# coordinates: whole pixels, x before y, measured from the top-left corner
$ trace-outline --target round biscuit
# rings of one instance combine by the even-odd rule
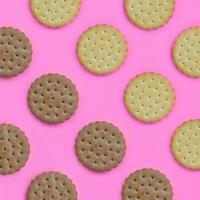
[[[66,176],[65,175],[60,173],[61,172],[46,172],[39,175],[35,178],[34,179],[29,186],[27,194],[27,200],[77,200],[77,192],[75,186],[71,180]]]
[[[157,73],[144,73],[139,75],[138,75],[133,79],[131,80],[126,89],[124,97],[125,105],[130,114],[134,117],[139,120],[147,123],[154,122],[158,121],[165,117],[171,111],[175,101],[175,97],[174,90],[170,82],[163,76]]]
[[[196,120],[191,120],[186,122],[181,125],[176,129],[171,142],[171,147],[173,155],[178,162],[178,163],[187,168],[198,170],[200,169],[200,120],[198,119]]]
[[[163,26],[164,25],[169,21],[173,14],[175,6],[175,0],[147,0],[143,1],[139,0],[125,0],[125,11],[130,21],[139,27],[147,30],[156,29]]]
[[[124,62],[127,56],[127,43],[125,38],[120,31],[113,27],[109,25],[97,25],[90,28],[85,31],[81,36],[78,42],[77,47],[77,55],[79,60],[83,67],[94,74],[103,75],[111,73],[120,67]]]
[[[77,15],[80,9],[81,1],[79,0],[30,0],[30,6],[33,14],[36,19],[41,23],[47,26],[52,27],[60,27],[70,23]]]
[[[173,59],[175,63],[177,68],[182,72],[188,76],[195,78],[196,78],[200,77],[200,27],[192,27],[182,32],[177,38],[173,46]]]
[[[30,109],[35,116],[42,121],[48,123],[54,124],[61,123],[70,118],[75,112],[77,108],[78,104],[78,93],[74,84],[69,79],[62,75],[56,74],[48,74],[42,76],[34,81],[31,86],[29,90],[28,97],[28,104]]]
[[[125,180],[122,191],[122,199],[125,200],[172,200],[173,194],[172,187],[169,181],[166,177],[165,175],[158,171],[153,169],[142,169],[134,172]]]
[[[23,72],[28,66],[31,61],[32,55],[32,48],[31,44],[29,40],[25,35],[25,34],[18,30],[10,27],[3,27],[1,28],[0,29],[0,76],[3,77],[10,77],[15,76]]]
[[[10,124],[0,124],[0,174],[7,175],[7,174],[11,174],[18,171],[24,166],[28,159],[30,151],[29,143],[27,138],[22,130],[15,126]]]
[[[101,172],[110,170],[117,166],[122,160],[125,154],[126,146],[125,141],[121,132],[119,129],[110,123],[104,122],[95,122],[89,124],[82,129],[79,133],[77,137],[75,147],[77,156],[81,163],[87,167],[93,170]]]

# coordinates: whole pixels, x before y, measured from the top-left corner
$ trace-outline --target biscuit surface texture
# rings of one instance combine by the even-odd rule
[[[192,27],[182,32],[177,38],[174,44],[173,49],[173,58],[176,65],[179,70],[185,74],[191,77],[200,77],[200,27]]]
[[[34,115],[41,120],[48,123],[54,124],[63,122],[71,117],[75,113],[78,103],[78,94],[75,85],[69,79],[62,75],[56,74],[47,74],[49,75],[44,75],[34,81],[31,86],[29,90],[28,99],[28,103],[31,110]]]
[[[191,120],[184,123],[177,128],[172,139],[172,145],[171,143],[172,152],[176,160],[183,166],[192,169],[200,169],[200,124],[200,120]]]
[[[173,88],[171,84],[166,78],[159,74],[155,73],[144,73],[135,77],[135,78],[131,80],[126,89],[125,94],[124,101],[125,99],[125,105],[130,114],[137,119],[147,123],[152,122],[158,121],[159,120],[166,116],[171,110],[174,104],[175,100],[175,96]]]
[[[143,170],[138,170],[131,174],[126,180],[123,186],[122,192],[122,196],[123,200],[172,200],[172,198],[173,194],[171,185],[169,181],[164,174],[163,174],[158,171],[151,169],[141,169]]]
[[[0,76],[4,77],[8,77],[15,76],[23,72],[28,66],[31,60],[32,54],[32,48],[31,44],[29,40],[25,35],[25,34],[16,29],[9,27],[2,27],[4,28],[0,28]]]
[[[43,24],[47,26],[54,27],[58,27],[63,26],[69,23],[75,18],[79,11],[81,2],[80,0],[30,0],[30,4],[32,12],[36,19]]]
[[[113,27],[108,25],[97,25],[95,26],[90,28],[83,33],[79,40],[77,47],[77,54],[79,59],[81,63],[86,69],[95,74],[103,75],[104,74],[108,74],[114,71],[120,67],[123,63],[125,60],[127,56],[127,43],[124,37],[120,31]]]
[[[15,172],[20,170],[25,164],[28,159],[30,153],[28,140],[27,138],[21,130],[13,125],[9,124],[0,124],[0,174],[6,175],[7,174],[11,174]]]
[[[91,169],[97,171],[107,171],[112,169],[118,165],[122,160],[124,156],[126,147],[125,141],[121,132],[118,128],[111,124],[106,122],[94,122],[86,126],[80,131],[78,136],[76,140],[76,153],[78,157],[82,164]]]
[[[28,200],[77,200],[77,194],[75,186],[70,179],[66,176],[58,172],[46,172],[36,177],[31,183],[28,189],[28,191],[27,196]]]
[[[173,14],[175,5],[175,0],[143,0],[125,0],[125,10],[131,22],[143,29],[155,29],[160,27],[164,25],[169,21]]]

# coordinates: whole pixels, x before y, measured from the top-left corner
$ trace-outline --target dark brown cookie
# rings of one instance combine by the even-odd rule
[[[173,193],[172,191],[172,187],[169,181],[164,174],[163,174],[158,171],[151,169],[141,169],[143,170],[138,170],[131,174],[126,180],[123,186],[122,192],[122,196],[123,200],[172,200]]]
[[[91,123],[83,128],[79,133],[79,134],[76,140],[76,153],[81,163],[87,167],[93,170],[100,171],[107,171],[112,169],[118,165],[122,160],[125,154],[126,146],[125,141],[121,132],[119,129],[110,123],[104,122],[94,122],[96,123]]]
[[[54,124],[63,122],[68,119],[74,114],[78,104],[78,94],[75,85],[68,79],[65,76],[57,74],[47,74],[49,75],[44,75],[37,79],[35,81],[31,86],[29,90],[28,99],[28,103],[31,110],[34,115],[41,120],[48,123]]]
[[[10,174],[20,170],[25,164],[28,159],[30,153],[28,139],[20,129],[10,124],[0,124],[0,174],[7,175],[5,174]]]
[[[28,191],[27,196],[28,200],[77,200],[77,194],[75,186],[70,179],[66,176],[58,172],[45,172],[35,178],[31,183],[28,189]]]
[[[29,40],[25,35],[25,34],[16,29],[9,27],[2,27],[4,28],[0,28],[0,76],[4,77],[8,77],[15,76],[23,72],[28,66],[31,60],[32,54],[32,48],[31,44]]]

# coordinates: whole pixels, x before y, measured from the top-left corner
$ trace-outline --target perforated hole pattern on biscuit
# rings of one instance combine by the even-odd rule
[[[138,0],[126,0],[125,3],[125,8],[128,16],[131,21],[137,25],[142,28],[148,29],[152,29],[157,28],[162,26],[167,22],[168,22],[172,15],[174,10],[175,5],[175,1],[173,0],[148,0],[144,1]]]
[[[172,188],[169,181],[164,175],[157,171],[149,169],[142,169],[144,170],[139,170],[131,174],[126,180],[123,186],[122,197],[123,195],[123,200],[142,200],[146,199],[165,200],[172,200]]]
[[[54,123],[61,122],[67,119],[73,115],[77,107],[78,101],[78,94],[75,86],[70,80],[63,76],[56,74],[49,74],[41,77],[36,80],[32,85],[29,91],[28,102],[29,100],[29,105],[33,113],[42,120],[46,121],[50,123]]]
[[[200,169],[200,124],[200,120],[193,120],[186,122],[179,126],[176,130],[174,135],[172,139],[172,151],[174,155],[178,162],[186,167],[194,169]]]
[[[0,174],[9,174],[19,170],[20,168],[24,166],[28,158],[29,154],[29,145],[28,140],[22,131],[16,127],[12,125],[6,124],[0,124]]]
[[[83,164],[92,169],[99,171],[109,170],[117,166],[121,161],[125,153],[126,145],[125,146],[125,141],[122,134],[119,129],[111,124],[104,122],[96,122],[90,124],[86,126],[80,131],[76,141],[76,151],[79,158]]]
[[[179,69],[186,74],[190,76],[197,77],[199,77],[200,75],[200,27],[193,27],[184,31],[179,35],[174,44],[173,51],[173,57],[176,64]]]
[[[130,113],[135,117],[141,120],[149,122],[158,120],[162,118],[168,114],[174,104],[174,98],[175,100],[174,92],[173,88],[170,82],[164,77],[159,74],[153,73],[145,73],[139,75],[130,82],[125,92],[125,98],[126,106]]]
[[[54,0],[50,1],[44,0],[31,0],[31,6],[33,13],[37,19],[41,22],[46,25],[53,26],[61,26],[66,24],[70,22],[74,19],[78,12],[80,8],[80,0]]]
[[[29,40],[23,33],[16,29],[10,28],[5,28],[7,27],[3,28],[0,28],[0,76],[14,76],[22,72],[27,68],[29,63],[30,63],[32,54],[32,48]]]
[[[64,200],[77,200],[77,194],[76,189],[74,185],[71,180],[64,175],[60,173],[56,172],[47,172],[38,176],[34,179],[29,187],[28,194],[28,199],[31,200],[53,200],[57,199]]]
[[[97,26],[90,28],[83,33],[78,43],[77,50],[78,56],[80,61],[85,68],[94,73],[100,74],[104,74],[109,73],[121,66],[125,59],[127,55],[127,44],[125,39],[123,35],[116,29],[110,26],[106,25],[97,25]]]

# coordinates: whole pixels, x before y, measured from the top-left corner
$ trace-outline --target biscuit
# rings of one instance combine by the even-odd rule
[[[79,133],[76,140],[76,146],[75,144],[76,153],[81,163],[87,167],[93,170],[98,171],[107,171],[112,169],[118,165],[122,160],[125,154],[126,146],[125,141],[121,132],[119,129],[110,123],[104,122],[93,122],[95,123],[91,123],[83,128]]]
[[[78,43],[77,46],[77,55],[79,59],[81,64],[89,71],[95,74],[101,75],[108,74],[114,71],[120,67],[124,62],[127,56],[127,44],[126,40],[120,31],[113,27],[108,25],[97,25],[95,26],[90,28],[84,32],[80,38]]]
[[[175,63],[177,68],[182,72],[188,76],[193,77],[200,77],[200,27],[192,27],[182,32],[177,38],[173,46],[173,59]]]
[[[169,21],[173,14],[175,6],[175,0],[144,0],[146,1],[138,0],[125,0],[125,11],[130,21],[139,27],[147,30],[154,29],[158,28],[164,25]]]
[[[81,1],[79,0],[30,0],[30,6],[33,14],[36,19],[41,23],[47,26],[52,27],[60,27],[70,23],[76,16],[78,13],[80,9]]]
[[[15,76],[23,72],[28,66],[31,61],[32,53],[32,48],[31,44],[29,40],[25,35],[25,34],[16,29],[9,27],[2,27],[4,28],[0,28],[0,76],[3,77],[8,77]]]
[[[75,112],[77,108],[78,104],[78,93],[74,84],[68,79],[65,76],[57,74],[48,74],[42,76],[34,81],[31,86],[29,90],[28,97],[28,104],[33,114],[39,119],[44,122],[48,123],[55,124],[63,122],[71,117]]]
[[[31,183],[28,189],[27,198],[29,200],[77,200],[77,194],[75,186],[69,178],[63,174],[62,174],[58,172],[46,172],[39,175],[31,182]]]
[[[154,122],[158,121],[165,117],[171,111],[175,101],[175,97],[174,90],[170,82],[163,76],[157,73],[145,73],[138,75],[133,79],[131,80],[126,89],[124,99],[126,108],[132,116],[139,120],[147,123]]]
[[[30,153],[28,140],[23,131],[16,127],[16,126],[9,124],[0,124],[0,174],[5,175],[7,174],[11,174],[18,171],[24,166],[28,159]]]
[[[171,146],[172,152],[176,160],[183,166],[192,169],[199,170],[200,168],[200,121],[199,119],[197,120],[191,120],[184,123],[177,128],[172,138]]]
[[[171,184],[164,174],[163,174],[158,171],[151,169],[141,169],[143,170],[138,170],[131,174],[125,181],[122,191],[122,199],[125,200],[172,200],[173,193]]]

